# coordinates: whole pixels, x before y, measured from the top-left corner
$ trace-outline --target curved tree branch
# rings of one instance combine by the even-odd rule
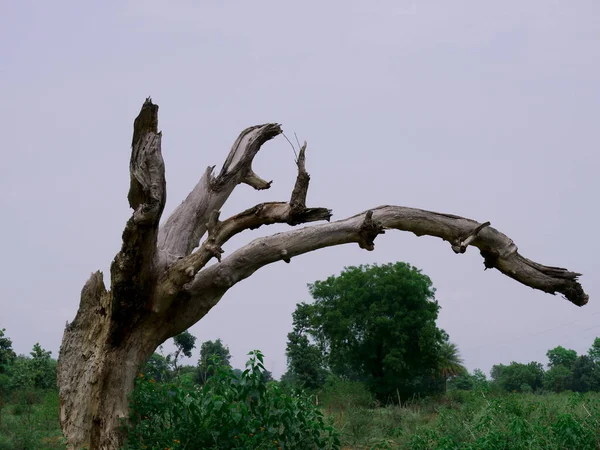
[[[231,286],[248,277],[263,266],[322,248],[349,243],[357,243],[368,250],[372,250],[374,237],[385,229],[393,229],[412,232],[418,236],[428,235],[438,237],[458,247],[471,245],[478,248],[483,256],[486,268],[494,268],[525,285],[553,294],[560,293],[578,307],[587,304],[588,298],[577,279],[581,275],[561,268],[544,266],[521,256],[512,240],[497,230],[485,224],[457,216],[398,206],[381,206],[374,209],[340,221],[312,226],[257,239],[223,259],[221,263],[202,270],[186,288],[190,304],[186,310],[188,314],[205,314],[206,305],[200,304],[207,299],[206,292],[213,292],[220,298]],[[201,303],[195,305],[195,298]]]

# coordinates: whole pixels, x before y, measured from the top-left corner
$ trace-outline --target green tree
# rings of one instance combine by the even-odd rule
[[[463,390],[472,390],[474,386],[473,376],[466,371],[465,371],[451,379],[447,386],[449,390],[456,390],[454,389]]]
[[[491,377],[495,384],[504,390],[511,392],[523,392],[524,385],[528,385],[531,390],[535,391],[542,387],[544,375],[543,365],[534,361],[527,364],[512,362],[508,366],[501,364],[492,366]]]
[[[263,383],[268,383],[274,381],[274,379],[271,371],[265,369],[262,373],[262,379]]]
[[[545,389],[558,393],[562,392],[570,388],[573,374],[571,369],[563,365],[559,364],[560,365],[553,365],[549,370],[545,372],[543,381],[543,385]]]
[[[155,381],[164,382],[171,380],[172,376],[170,358],[163,355],[155,352],[150,358],[148,362],[144,366],[142,370],[143,374],[150,379],[154,379]]]
[[[16,356],[16,355],[12,348],[12,340],[5,335],[5,329],[0,329],[0,373],[4,373],[8,370],[8,366],[12,363]]]
[[[393,264],[346,267],[338,277],[333,276],[324,281],[317,281],[308,287],[315,301],[312,305],[299,304],[308,318],[307,331],[324,355],[328,367],[334,374],[351,380],[364,382],[373,394],[384,400],[399,395],[406,398],[418,392],[425,393],[436,386],[432,382],[437,376],[439,353],[443,335],[436,325],[439,307],[434,297],[435,290],[430,279],[415,267],[401,262]]]
[[[572,369],[577,359],[577,352],[574,350],[566,349],[561,346],[557,346],[556,348],[549,350],[546,355],[549,360],[549,367],[553,367],[561,365],[569,369]]]
[[[210,377],[211,377],[215,374],[216,366],[222,366],[231,367],[230,361],[231,357],[228,347],[224,346],[220,339],[216,339],[215,341],[207,341],[202,344],[200,350],[200,357],[198,362],[198,366],[196,380],[199,384],[204,385]]]
[[[173,368],[175,372],[178,372],[178,366],[177,366],[180,355],[182,354],[188,358],[192,356],[192,351],[195,347],[196,337],[187,330],[173,337],[173,340],[176,347],[176,350],[173,356]]]
[[[51,358],[51,351],[47,351],[42,348],[39,343],[36,343],[30,353],[31,357],[30,364],[32,373],[33,385],[35,388],[42,389],[53,389],[57,387],[56,382],[56,361]]]
[[[12,388],[16,390],[29,389],[55,389],[57,380],[56,377],[56,361],[51,358],[51,351],[46,351],[37,342],[30,353],[30,356],[20,355],[14,359],[9,372]]]
[[[600,364],[600,338],[596,337],[591,347],[588,351],[588,355],[592,360],[595,364]]]
[[[10,372],[11,388],[14,390],[19,390],[34,388],[33,372],[31,369],[31,358],[24,355],[19,355],[15,357],[10,368]]]
[[[458,376],[463,373],[469,374],[464,366],[462,358],[460,357],[458,348],[456,344],[446,341],[440,344],[438,366],[438,371],[444,383],[444,393],[447,389],[447,382],[449,378]]]
[[[318,346],[310,342],[309,338],[311,306],[306,304],[297,304],[297,308],[292,315],[294,328],[292,332],[288,334],[288,339],[286,350],[288,369],[287,373],[283,375],[282,380],[285,384],[289,384],[300,387],[304,389],[316,389],[322,387],[325,382],[327,374],[325,367],[324,357],[322,352]]]
[[[489,391],[490,388],[489,383],[485,374],[481,369],[478,368],[473,371],[472,377],[473,381],[473,389],[484,391]]]
[[[582,355],[577,358],[572,371],[571,390],[578,392],[587,392],[591,390],[599,390],[600,386],[600,366],[594,362],[590,356]]]

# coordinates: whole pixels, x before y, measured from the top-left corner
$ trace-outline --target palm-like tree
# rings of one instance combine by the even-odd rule
[[[448,378],[456,376],[466,371],[466,369],[463,364],[463,360],[460,356],[458,348],[456,344],[446,341],[441,344],[440,349],[440,355],[438,365],[438,372],[444,381],[444,393],[446,393]]]

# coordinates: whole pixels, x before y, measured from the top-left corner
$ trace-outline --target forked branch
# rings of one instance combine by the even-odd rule
[[[200,240],[206,231],[206,224],[211,213],[216,210],[220,210],[238,184],[245,183],[257,189],[268,189],[271,184],[255,174],[252,168],[252,161],[264,143],[281,133],[281,127],[277,124],[266,124],[248,128],[242,132],[235,142],[218,176],[213,175],[214,166],[208,167],[198,183],[185,200],[179,205],[160,229],[158,242],[160,257],[157,263],[157,268],[164,269],[180,258],[189,255],[199,244]]]
[[[305,204],[310,178],[305,167],[305,158],[306,142],[301,150],[297,161],[298,173],[294,189],[289,203],[281,202],[274,202],[262,203],[223,221],[219,221],[220,212],[215,210],[211,214],[205,226],[208,231],[208,237],[196,252],[175,262],[166,272],[165,276],[161,278],[157,292],[156,301],[153,306],[155,310],[163,310],[168,307],[185,285],[193,280],[194,276],[214,257],[220,262],[223,251],[222,246],[235,235],[245,230],[255,229],[265,225],[280,223],[286,223],[293,226],[299,224],[331,219],[331,210],[324,208],[307,208]]]

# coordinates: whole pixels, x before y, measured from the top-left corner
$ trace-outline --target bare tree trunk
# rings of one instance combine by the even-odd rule
[[[134,123],[130,169],[131,181],[128,199],[134,213],[125,226],[122,247],[111,265],[111,289],[106,290],[101,272],[93,273],[82,290],[79,308],[74,320],[65,330],[57,367],[60,396],[60,421],[70,449],[118,449],[126,438],[119,427],[128,416],[128,399],[140,367],[160,344],[195,324],[221,299],[228,289],[266,265],[279,261],[290,262],[292,257],[329,246],[354,243],[367,250],[374,250],[374,239],[386,229],[395,229],[442,238],[450,243],[453,251],[463,254],[470,245],[479,248],[486,268],[493,268],[526,285],[552,294],[560,293],[579,307],[587,303],[588,297],[577,280],[579,274],[560,268],[544,266],[521,256],[511,239],[488,225],[453,215],[396,206],[381,206],[346,219],[259,238],[223,259],[222,245],[239,232],[274,223],[300,224],[331,219],[331,210],[324,208],[307,208],[306,199],[310,178],[305,167],[306,142],[300,150],[297,161],[298,175],[289,201],[262,203],[221,222],[219,212],[237,185],[244,183],[256,189],[268,189],[271,185],[253,172],[252,161],[264,143],[282,132],[278,124],[266,124],[245,129],[235,142],[218,176],[213,176],[214,166],[207,169],[194,189],[159,230],[159,223],[166,200],[166,184],[161,149],[161,134],[158,130],[158,106],[147,99]],[[204,267],[215,256],[220,264]]]

